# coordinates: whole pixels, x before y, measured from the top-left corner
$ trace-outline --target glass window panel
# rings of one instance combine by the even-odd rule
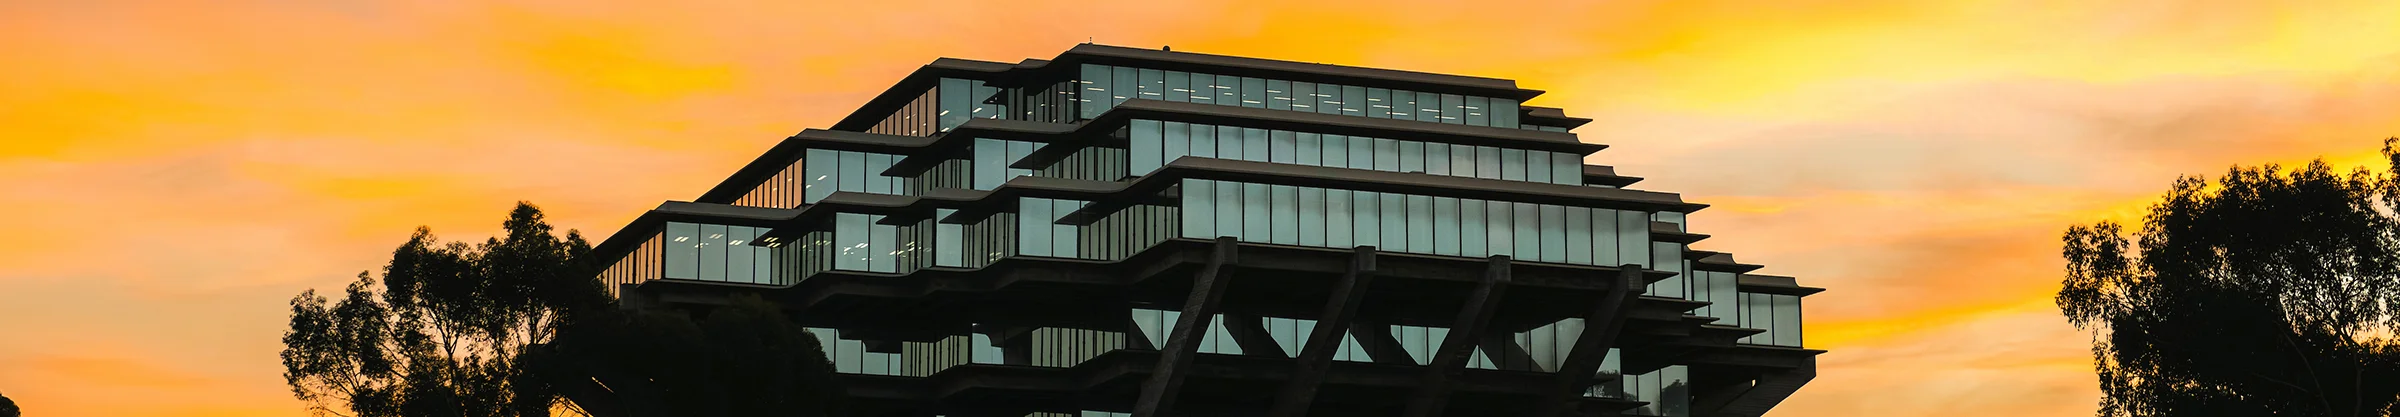
[[[1487,205],[1484,200],[1460,199],[1460,255],[1479,258],[1489,256],[1487,210]]]
[[[1341,93],[1342,87],[1338,85],[1328,84],[1318,84],[1316,96],[1317,98],[1317,109],[1319,114],[1341,114],[1342,101],[1340,97]]]
[[[1049,216],[1045,217],[1044,222],[1052,228],[1053,256],[1066,257],[1076,257],[1084,255],[1080,249],[1080,230],[1078,226],[1056,224],[1057,220],[1082,207],[1083,202],[1068,200],[1053,200],[1053,208]]]
[[[1018,249],[1020,254],[1034,256],[1051,256],[1051,228],[1045,219],[1050,218],[1053,207],[1047,199],[1020,197],[1017,215]]]
[[[1789,295],[1770,295],[1773,306],[1775,344],[1782,346],[1802,346],[1801,334],[1802,326],[1800,297]]]
[[[1217,209],[1218,233],[1223,236],[1231,236],[1248,242],[1251,237],[1245,234],[1244,219],[1246,212],[1244,186],[1240,183],[1217,181]]]
[[[1353,137],[1349,144],[1348,168],[1365,169],[1374,169],[1376,158],[1374,154],[1375,143],[1378,139],[1362,137]]]
[[[1136,87],[1139,83],[1137,75],[1139,69],[1127,67],[1115,67],[1113,70],[1112,79],[1114,86],[1110,93],[1110,97],[1114,103],[1120,104],[1136,95]]]
[[[1619,259],[1623,262],[1636,264],[1648,267],[1655,266],[1648,263],[1649,259],[1648,252],[1650,239],[1647,225],[1648,221],[1646,213],[1630,211],[1618,211],[1617,235],[1619,239],[1618,246],[1620,253]]]
[[[1391,118],[1392,104],[1391,91],[1383,88],[1367,88],[1366,93],[1366,115],[1373,118]]]
[[[1389,118],[1408,120],[1417,120],[1417,108],[1415,96],[1415,92],[1403,90],[1394,90],[1390,92],[1392,100],[1392,107]]]
[[[1262,162],[1268,162],[1271,149],[1267,132],[1263,129],[1249,128],[1241,129],[1243,137],[1243,160]]]
[[[866,254],[869,248],[869,221],[866,215],[845,213],[835,215],[834,245],[836,269],[860,271],[870,270],[871,266]]]
[[[1177,122],[1168,122],[1162,124],[1163,137],[1162,142],[1162,153],[1160,157],[1161,165],[1172,162],[1176,159],[1189,154],[1191,146],[1189,133],[1190,127],[1187,123]],[[1141,175],[1145,175],[1153,171],[1137,169],[1132,173]]]
[[[746,283],[754,282],[750,272],[755,270],[752,256],[753,252],[747,244],[754,237],[755,227],[727,227],[727,240],[725,245],[726,263],[725,280],[729,282]]]
[[[1491,126],[1510,128],[1520,128],[1520,105],[1515,99],[1493,98],[1489,100],[1492,106],[1491,111]]]
[[[1551,176],[1557,171],[1552,168],[1554,160],[1551,156],[1553,152],[1535,151],[1529,151],[1527,157],[1527,181],[1543,183],[1556,183]]]
[[[1215,138],[1217,129],[1214,125],[1192,124],[1190,136],[1191,148],[1191,155],[1203,157],[1218,157],[1218,146]]]
[[[722,225],[702,224],[699,230],[700,235],[699,244],[699,274],[698,279],[718,281],[726,280],[726,256],[727,226]]]
[[[1293,102],[1291,82],[1283,80],[1268,80],[1266,84],[1266,107],[1275,110],[1291,110]]]
[[[1500,148],[1479,145],[1476,149],[1476,177],[1490,179],[1501,179],[1503,167]]]
[[[1501,154],[1501,161],[1502,171],[1500,172],[1501,178],[1505,180],[1522,181],[1526,180],[1527,164],[1526,151],[1517,149],[1502,149]]]
[[[1262,108],[1266,107],[1267,96],[1266,91],[1266,83],[1262,78],[1246,77],[1241,80],[1241,107]]]
[[[1425,162],[1426,158],[1425,151],[1426,144],[1422,142],[1409,141],[1400,143],[1397,171],[1401,172],[1422,173],[1426,172]]]
[[[1217,143],[1218,147],[1217,154],[1220,158],[1229,159],[1245,159],[1246,155],[1243,149],[1245,145],[1242,128],[1227,126],[1220,126],[1217,130]]]
[[[1323,165],[1323,146],[1321,136],[1315,133],[1296,133],[1295,153],[1295,163],[1306,165]]]
[[[1374,141],[1374,160],[1373,169],[1381,171],[1399,171],[1399,150],[1398,141],[1391,139],[1379,139]]]
[[[1133,141],[1128,151],[1133,151],[1133,161],[1129,161],[1131,174],[1144,175],[1152,170],[1157,170],[1162,163],[1166,163],[1166,140],[1164,127],[1159,127],[1159,120],[1134,120],[1126,133]]]
[[[820,200],[838,188],[838,179],[834,178],[838,165],[838,159],[834,151],[818,149],[808,149],[803,163],[804,178],[804,202],[812,204]]]
[[[1441,109],[1439,94],[1427,92],[1418,92],[1416,95],[1416,105],[1418,109],[1416,120],[1428,122],[1441,122]]]
[[[1592,209],[1593,216],[1591,226],[1593,237],[1593,264],[1607,266],[1619,266],[1624,264],[1617,246],[1618,240],[1616,228],[1617,211],[1605,209]]]
[[[1364,116],[1368,98],[1364,87],[1356,86],[1342,86],[1340,100],[1342,101],[1341,114],[1352,116]]]
[[[1397,251],[1403,248],[1385,245],[1381,239],[1380,206],[1379,193],[1362,191],[1353,193],[1353,237],[1356,244],[1364,246],[1369,245],[1374,245],[1381,249]]]
[[[1462,96],[1453,94],[1440,94],[1441,122],[1451,124],[1464,124],[1464,104]]]
[[[1111,82],[1113,71],[1107,66],[1085,64],[1080,67],[1081,77],[1079,81],[1081,88],[1078,92],[1077,101],[1081,110],[1079,118],[1086,119],[1094,118],[1109,107],[1113,106],[1114,102],[1109,99],[1109,90],[1114,86]]]
[[[1565,222],[1566,216],[1565,211],[1566,207],[1555,205],[1538,205],[1541,222],[1538,226],[1540,241],[1541,260],[1548,262],[1566,262],[1568,247],[1566,243]]]
[[[699,252],[700,242],[699,225],[690,223],[679,223],[669,222],[666,227],[666,235],[662,243],[666,278],[685,279],[699,279]]]
[[[1216,76],[1212,74],[1190,73],[1190,102],[1197,103],[1213,104],[1217,103],[1218,85]]]
[[[1268,242],[1278,244],[1298,244],[1299,220],[1298,194],[1296,187],[1278,185],[1269,187],[1271,205],[1268,215],[1271,238]]]
[[[1190,74],[1182,71],[1163,71],[1164,85],[1163,100],[1173,102],[1190,102],[1192,87]]]
[[[1405,233],[1409,251],[1419,253],[1436,253],[1437,247],[1434,226],[1436,215],[1434,199],[1428,196],[1407,196],[1407,205],[1405,215],[1407,226]]]
[[[870,229],[870,250],[868,254],[871,258],[873,271],[880,272],[897,272],[897,258],[891,251],[897,247],[897,228],[893,226],[881,225],[872,225]],[[880,221],[884,216],[869,216],[869,222]]]
[[[891,164],[892,156],[884,154],[865,154],[865,164],[860,167],[861,176],[865,178],[865,186],[861,192],[879,194],[896,194],[888,177],[880,176],[880,172]]]
[[[1450,151],[1452,145],[1439,143],[1427,143],[1425,147],[1425,173],[1433,175],[1451,175],[1452,157]]]
[[[1325,206],[1326,192],[1323,188],[1301,187],[1297,190],[1298,206],[1297,240],[1299,245],[1316,246],[1326,246],[1325,234],[1326,221]]]
[[[1162,71],[1153,69],[1138,69],[1138,76],[1137,93],[1133,98],[1156,100],[1163,100],[1164,81]]]
[[[946,131],[965,122],[976,100],[972,96],[972,86],[968,80],[949,78],[944,78],[939,80],[936,92],[939,100],[939,107],[936,112],[938,123],[938,131]]]
[[[1538,205],[1529,203],[1511,203],[1513,212],[1512,217],[1512,223],[1515,241],[1513,245],[1515,257],[1519,259],[1541,261],[1540,251],[1540,214]]]
[[[1592,209],[1583,207],[1564,207],[1564,218],[1562,222],[1565,242],[1566,262],[1577,264],[1595,264],[1593,257],[1592,232],[1591,227]]]
[[[1323,138],[1324,142],[1324,150],[1322,154],[1324,161],[1323,166],[1334,167],[1347,167],[1349,163],[1349,137],[1341,135],[1325,134]]]
[[[1243,184],[1243,204],[1242,223],[1245,227],[1243,235],[1244,241],[1261,242],[1272,242],[1272,200],[1269,186],[1262,184]]]
[[[1240,92],[1242,81],[1241,77],[1226,75],[1217,75],[1216,80],[1215,91],[1216,105],[1242,106]]]
[[[960,267],[964,266],[964,255],[963,226],[954,224],[937,224],[935,226],[935,252],[937,265],[945,266]],[[954,213],[956,209],[936,209],[936,219],[946,217]]]
[[[1507,202],[1494,201],[1486,203],[1486,230],[1491,255],[1508,255],[1514,258],[1523,258],[1514,252],[1515,232],[1512,220],[1514,211],[1513,204]]]
[[[1305,112],[1314,112],[1317,107],[1316,89],[1314,83],[1298,82],[1290,83],[1292,101],[1291,110]]]
[[[1354,192],[1345,190],[1326,190],[1326,237],[1328,246],[1345,248],[1355,246],[1353,227],[1355,211],[1352,206],[1355,202],[1353,196]]]
[[[1276,163],[1296,163],[1298,150],[1297,139],[1294,132],[1281,130],[1269,131],[1270,146],[1268,148],[1268,161]]]
[[[837,191],[856,192],[865,191],[865,154],[860,152],[838,151],[840,186]]]
[[[1459,199],[1447,197],[1434,197],[1431,201],[1432,214],[1430,218],[1432,231],[1433,247],[1432,253],[1443,255],[1460,255],[1460,224]],[[1412,209],[1412,216],[1418,215]]]
[[[1216,219],[1214,211],[1215,205],[1215,194],[1213,181],[1185,179],[1181,181],[1182,187],[1183,230],[1186,237],[1209,239],[1217,237],[1215,230]]]
[[[1465,124],[1477,126],[1490,126],[1489,107],[1489,99],[1485,97],[1475,96],[1466,98],[1463,111],[1465,112],[1466,116]]]
[[[1582,169],[1581,158],[1573,153],[1552,153],[1554,159],[1553,166],[1553,182],[1558,184],[1577,185],[1583,185],[1581,173]]]
[[[978,190],[991,190],[1005,180],[1005,163],[1001,162],[1005,157],[1005,144],[999,140],[977,138],[974,142],[973,153],[974,188]]]
[[[1380,247],[1395,251],[1414,251],[1413,247],[1409,246],[1409,240],[1407,235],[1408,218],[1407,203],[1404,195],[1389,193],[1378,193],[1381,229],[1380,234]]]

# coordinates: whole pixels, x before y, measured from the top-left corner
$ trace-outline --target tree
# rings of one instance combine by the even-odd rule
[[[21,417],[21,411],[17,405],[10,399],[4,395],[0,395],[0,417]]]
[[[598,416],[748,416],[819,417],[840,415],[839,394],[833,381],[833,368],[817,338],[785,316],[778,307],[754,296],[737,296],[732,303],[696,320],[680,312],[643,311],[618,313],[582,322],[563,330],[556,342],[527,359],[538,376],[587,414]]]
[[[291,300],[290,330],[283,336],[285,376],[296,397],[310,403],[315,414],[363,417],[396,416],[547,416],[558,401],[539,383],[526,383],[522,354],[552,339],[557,330],[585,316],[607,309],[608,301],[594,277],[599,272],[588,242],[572,229],[560,238],[537,207],[520,201],[503,223],[506,234],[474,246],[463,242],[441,243],[422,226],[395,251],[380,280],[362,271],[335,301],[309,290]]]
[[[2093,332],[2093,359],[2103,394],[2100,416],[2388,416],[2400,408],[2400,344],[2393,339],[2400,325],[2400,207],[2400,152],[2388,138],[2382,152],[2391,165],[2383,171],[2356,170],[2341,175],[2320,160],[2290,172],[2277,165],[2232,168],[2212,184],[2201,178],[2179,178],[2142,221],[2141,230],[2128,236],[2123,225],[2107,222],[2069,228],[2063,236],[2066,277],[2055,301],[2073,326]]]

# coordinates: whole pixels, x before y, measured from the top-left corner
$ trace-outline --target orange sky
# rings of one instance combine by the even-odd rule
[[[543,204],[557,224],[603,235],[661,200],[689,200],[788,133],[827,125],[914,67],[941,56],[1004,61],[1050,56],[1086,38],[1119,45],[1509,78],[1550,93],[1532,102],[1597,120],[1577,133],[1613,147],[1592,159],[1714,208],[1693,216],[1704,245],[1833,291],[1808,299],[1809,345],[1827,350],[1818,379],[1776,411],[1775,416],[2088,416],[2097,401],[2084,335],[2071,329],[2048,302],[2060,268],[2055,237],[2069,224],[2133,215],[2178,173],[2213,174],[2234,163],[2368,160],[2380,139],[2400,131],[2400,1],[2303,2],[2008,0],[1561,1],[1536,4],[1399,0],[1316,6],[1293,1],[1005,2],[880,1],[857,4],[699,0],[660,10],[560,0],[459,4],[365,0],[273,1],[14,0],[0,3],[0,289],[0,390],[38,416],[302,415],[275,358],[290,296],[306,288],[331,289],[379,263],[419,224],[455,239],[481,239],[517,199]]]

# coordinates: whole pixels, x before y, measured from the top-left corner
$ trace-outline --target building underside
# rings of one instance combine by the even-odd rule
[[[1540,94],[1507,80],[1289,62],[1084,44],[1053,58],[1013,64],[943,59],[921,68],[841,122],[791,136],[693,202],[665,202],[602,243],[596,252],[619,260],[600,277],[629,309],[707,309],[741,295],[764,296],[816,333],[839,372],[852,415],[1413,416],[1548,415],[1753,416],[1763,414],[1814,377],[1814,351],[1801,344],[1800,299],[1820,291],[1691,245],[1710,236],[1690,231],[1685,215],[1707,207],[1672,194],[1631,188],[1639,180],[1586,161],[1606,146],[1579,141],[1569,130],[1588,121],[1520,102]]]

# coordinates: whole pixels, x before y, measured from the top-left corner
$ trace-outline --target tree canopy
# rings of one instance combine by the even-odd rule
[[[2386,139],[2383,153],[2390,165],[2385,169],[2338,172],[2320,159],[2293,170],[2275,165],[2232,168],[2213,182],[2193,177],[2178,178],[2133,233],[2114,221],[2068,228],[2063,237],[2066,275],[2056,301],[2072,325],[2093,332],[2094,363],[2104,396],[2099,416],[2367,416],[2392,414],[2400,397],[2400,345],[2393,339],[2400,325],[2400,223],[2400,155]]]
[[[558,237],[537,207],[520,202],[503,223],[507,235],[477,244],[441,242],[423,227],[395,250],[380,279],[364,271],[335,300],[308,290],[295,297],[282,355],[287,383],[315,414],[354,417],[463,417],[548,416],[560,412],[608,417],[687,416],[774,416],[815,417],[840,415],[832,368],[816,337],[790,320],[774,305],[751,295],[696,319],[678,311],[621,311],[598,285],[599,260],[593,259],[591,245],[572,229]]]
[[[547,416],[556,403],[555,396],[537,389],[544,385],[525,382],[521,354],[552,339],[559,328],[590,312],[604,310],[608,301],[596,280],[596,262],[589,258],[591,247],[575,230],[558,237],[537,207],[520,202],[502,223],[506,235],[474,246],[463,242],[440,243],[427,228],[420,228],[394,251],[379,280],[364,271],[333,301],[311,289],[294,298],[282,359],[288,385],[315,413],[361,417],[401,416]]]
[[[4,395],[0,395],[0,417],[20,417],[21,411],[17,405],[10,399]]]

